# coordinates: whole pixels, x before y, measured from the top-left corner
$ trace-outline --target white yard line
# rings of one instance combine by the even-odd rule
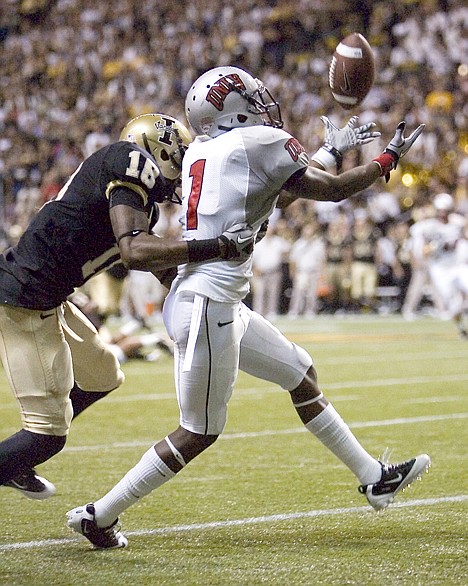
[[[453,413],[451,414],[446,414],[427,416],[418,416],[414,417],[379,420],[348,423],[349,427],[353,429],[409,424],[464,419],[468,418],[468,413]],[[111,442],[106,444],[73,446],[66,446],[62,453],[100,451],[127,448],[131,448],[150,445],[153,440],[149,439],[130,442]],[[242,439],[269,436],[294,434],[308,432],[305,427],[292,428],[279,430],[265,430],[250,432],[224,433],[220,436],[219,441],[224,440]]]
[[[134,536],[165,535],[174,533],[220,529],[237,526],[254,525],[264,523],[273,523],[300,519],[341,515],[348,515],[360,513],[373,513],[369,506],[314,510],[302,512],[278,514],[265,516],[239,519],[163,527],[159,528],[125,532],[128,537]],[[74,538],[51,539],[0,545],[0,552],[24,549],[42,548],[60,545],[66,545],[83,540],[84,538],[78,537]],[[445,497],[410,500],[392,505],[392,509],[434,506],[447,503],[459,503],[468,501],[468,495],[454,495]]]
[[[459,373],[431,376],[422,376],[410,377],[388,378],[365,380],[344,381],[331,383],[320,383],[320,388],[324,391],[328,390],[353,389],[393,386],[425,385],[429,384],[453,382],[461,382],[468,381],[468,373]],[[106,404],[111,402],[120,403],[143,401],[175,400],[175,390],[169,392],[128,394],[119,397],[119,391],[105,398]],[[283,392],[277,385],[265,386],[234,389],[233,399],[240,396],[258,394],[260,397],[263,393],[278,392]],[[16,403],[12,402],[0,406],[0,411],[13,409],[17,409]],[[137,369],[132,369],[132,375],[137,374]],[[148,375],[148,370],[142,370],[142,374]],[[356,398],[349,396],[346,400],[356,400]],[[332,400],[341,400],[341,398],[335,398]],[[387,356],[384,361],[389,361]],[[373,357],[372,362],[377,361]],[[268,385],[268,381],[262,384]],[[367,361],[371,358],[367,357]]]
[[[331,383],[320,383],[321,390],[337,390],[351,388],[355,389],[366,388],[392,386],[404,386],[420,384],[424,385],[428,384],[450,382],[459,382],[468,381],[468,373],[462,373],[458,374],[451,374],[436,376],[426,376],[395,378],[388,378],[369,380],[359,380]],[[111,395],[104,400],[108,403],[115,402],[151,401],[175,399],[175,391],[173,392],[149,394],[126,395],[121,397],[116,394],[115,396]],[[255,387],[234,390],[233,399],[240,396],[251,395],[274,392],[274,391],[283,392],[279,387],[275,386]],[[348,400],[353,400],[354,398],[347,397]]]

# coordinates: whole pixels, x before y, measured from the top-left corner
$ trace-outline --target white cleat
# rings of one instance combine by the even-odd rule
[[[120,525],[117,518],[113,524],[105,528],[98,527],[95,518],[95,510],[93,502],[88,504],[78,507],[67,512],[67,526],[88,539],[93,544],[94,548],[101,549],[107,549],[122,548],[127,546],[128,542],[127,538],[120,532]]]

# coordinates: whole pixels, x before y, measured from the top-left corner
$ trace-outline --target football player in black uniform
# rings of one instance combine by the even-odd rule
[[[130,121],[121,133],[120,140],[97,151],[84,161],[69,179],[55,199],[46,203],[33,219],[17,244],[0,255],[0,354],[6,374],[21,411],[22,429],[0,443],[0,484],[17,489],[30,498],[43,499],[55,494],[55,485],[36,474],[34,468],[49,459],[64,447],[71,419],[93,403],[121,385],[125,378],[117,360],[79,309],[67,300],[68,296],[95,274],[121,261],[129,269],[150,270],[167,286],[177,264],[221,258],[238,258],[249,244],[245,225],[239,225],[216,238],[189,242],[166,240],[151,233],[158,216],[157,204],[177,197],[175,190],[180,179],[182,157],[191,137],[189,131],[174,118],[160,114],[144,114]],[[243,237],[237,241],[239,230]]]

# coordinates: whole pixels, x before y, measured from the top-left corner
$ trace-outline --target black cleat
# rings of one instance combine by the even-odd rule
[[[423,472],[428,470],[431,463],[430,457],[426,454],[422,454],[408,461],[396,465],[381,464],[382,468],[382,475],[380,480],[373,484],[365,485],[361,485],[358,489],[361,494],[365,494],[370,505],[377,511],[384,509],[392,503],[397,493],[407,487],[416,479],[420,478]]]
[[[3,483],[4,486],[16,489],[25,496],[32,499],[41,500],[47,499],[56,493],[56,486],[44,478],[37,475],[34,469],[30,469],[17,475],[16,477]]]

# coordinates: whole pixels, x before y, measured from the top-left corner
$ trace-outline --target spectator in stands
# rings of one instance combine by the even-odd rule
[[[326,283],[329,291],[326,299],[326,303],[329,309],[333,312],[343,309],[348,310],[351,306],[351,297],[350,293],[351,285],[351,274],[352,254],[350,225],[349,221],[344,213],[341,213],[329,223],[325,234],[326,252],[327,256],[326,261]]]
[[[377,244],[380,234],[375,226],[365,212],[361,211],[357,213],[354,224],[351,231],[351,246],[352,254],[351,277],[351,296],[357,310],[375,310],[376,290],[378,280],[377,265],[380,261],[378,253]]]
[[[303,228],[300,237],[292,244],[289,255],[290,274],[292,279],[292,293],[289,307],[288,316],[294,318],[299,316],[312,317],[316,315],[318,309],[317,305],[319,284],[320,278],[323,274],[326,257],[325,242],[322,235],[320,225],[316,222],[306,224]]]
[[[252,289],[253,309],[268,319],[274,319],[279,313],[281,289],[283,274],[283,263],[287,261],[288,255],[292,244],[284,235],[285,229],[284,222],[279,221],[268,229],[263,239],[255,245],[253,256],[253,266]]]

